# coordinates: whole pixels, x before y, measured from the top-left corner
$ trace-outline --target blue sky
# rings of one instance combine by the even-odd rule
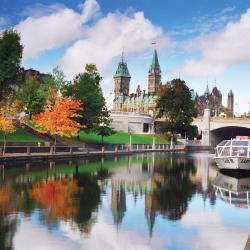
[[[143,90],[147,88],[147,73],[151,60],[153,47],[151,43],[156,41],[162,72],[162,79],[163,83],[180,75],[185,80],[189,87],[195,89],[199,95],[203,93],[208,82],[210,89],[216,85],[222,92],[224,106],[228,92],[231,88],[235,94],[236,112],[243,113],[249,110],[250,93],[249,89],[250,81],[250,0],[192,0],[188,1],[160,0],[156,1],[146,0],[91,0],[81,1],[73,0],[69,1],[33,0],[0,0],[0,30],[11,26],[16,28],[20,33],[25,47],[24,53],[23,64],[27,68],[31,67],[46,72],[51,72],[54,66],[59,65],[71,80],[78,72],[83,71],[85,63],[96,63],[104,79],[102,86],[105,94],[112,92],[114,85],[112,77],[115,71],[123,49],[131,76],[131,91],[135,91],[136,85],[140,84]]]

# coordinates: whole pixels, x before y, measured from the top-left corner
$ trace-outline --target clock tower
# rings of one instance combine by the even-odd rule
[[[122,59],[120,63],[119,61],[118,67],[114,76],[115,86],[115,98],[116,98],[121,95],[127,96],[129,95],[129,91],[130,81],[131,77],[128,70],[127,65],[124,61],[122,55]]]
[[[157,51],[155,48],[154,52],[152,62],[149,69],[148,76],[148,93],[151,94],[157,95],[158,93],[159,86],[161,85],[161,71],[158,59]]]

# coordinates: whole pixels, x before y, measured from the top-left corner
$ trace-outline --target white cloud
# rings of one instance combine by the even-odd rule
[[[116,226],[112,226],[100,213],[97,223],[93,225],[92,231],[90,235],[84,235],[79,231],[77,227],[74,227],[75,223],[69,222],[60,222],[59,225],[58,231],[50,231],[43,227],[36,225],[33,221],[22,219],[13,240],[13,245],[15,249],[24,250],[34,250],[32,249],[40,250],[44,249],[49,250],[62,250],[77,249],[81,250],[85,249],[92,250],[100,249],[105,250],[139,250],[162,249],[165,244],[167,243],[165,238],[158,236],[156,236],[149,241],[147,236],[135,230],[130,230],[123,228],[118,231]]]
[[[85,32],[84,38],[77,41],[70,47],[66,51],[65,55],[61,60],[60,65],[67,75],[73,76],[77,73],[83,71],[84,65],[87,63],[95,63],[100,71],[102,73],[109,69],[114,62],[121,54],[124,46],[125,52],[127,56],[145,51],[151,47],[151,43],[156,40],[159,48],[165,47],[169,40],[164,34],[162,29],[153,25],[149,20],[145,18],[143,12],[137,12],[132,14],[110,13],[106,16],[101,18],[91,27]]]
[[[248,233],[246,228],[234,225],[229,222],[225,222],[217,212],[213,211],[206,212],[198,210],[199,209],[189,209],[189,212],[184,215],[181,221],[182,225],[187,228],[194,228],[197,230],[197,234],[193,236],[188,235],[188,239],[184,236],[181,240],[186,243],[187,247],[188,245],[192,246],[192,249],[204,249],[222,250],[220,249],[237,250],[244,249],[244,247],[248,237]]]
[[[192,47],[201,52],[201,58],[193,60],[188,60],[184,62],[180,70],[184,76],[201,76],[218,75],[223,74],[226,69],[235,64],[242,63],[250,61],[250,52],[249,48],[250,40],[250,9],[244,14],[243,14],[238,22],[232,22],[227,25],[222,31],[213,34],[193,41]]]
[[[7,22],[7,21],[4,17],[0,17],[0,27],[6,24]]]
[[[90,20],[91,16],[95,14],[99,9],[98,3],[94,0],[86,0],[81,9],[81,14],[71,9],[56,6],[51,9],[55,11],[54,12],[41,15],[42,11],[39,16],[28,16],[25,20],[20,22],[15,28],[20,32],[22,41],[24,45],[24,59],[37,57],[38,56],[45,51],[62,47],[63,46],[78,39],[83,35],[84,29],[84,23]]]
[[[29,5],[24,8],[21,12],[21,16],[26,17],[40,17],[49,15],[59,11],[63,9],[65,9],[65,7],[64,5],[59,3],[48,5],[47,5],[40,3],[34,3],[36,4]]]

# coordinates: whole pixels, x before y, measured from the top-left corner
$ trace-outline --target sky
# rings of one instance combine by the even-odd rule
[[[86,63],[95,63],[103,77],[102,86],[104,94],[111,102],[114,85],[113,77],[123,50],[131,77],[130,91],[134,92],[139,83],[142,89],[147,89],[147,74],[152,59],[153,47],[152,42],[156,42],[156,46],[162,71],[162,82],[164,83],[180,76],[190,88],[195,90],[199,95],[203,94],[208,83],[210,90],[216,85],[221,91],[223,96],[223,104],[227,105],[227,94],[231,88],[235,96],[235,110],[237,115],[249,111],[250,97],[250,0],[159,0],[155,1],[149,0],[56,0],[0,0],[0,31],[13,26],[20,34],[24,49],[22,65],[26,68],[31,68],[39,70],[44,73],[51,72],[54,67],[59,66],[71,81],[79,72],[83,72]]]

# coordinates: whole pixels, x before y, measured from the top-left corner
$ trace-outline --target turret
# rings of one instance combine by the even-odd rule
[[[128,96],[129,94],[130,81],[131,77],[128,70],[127,65],[124,61],[123,57],[122,55],[122,60],[119,62],[118,67],[114,76],[115,86],[115,98],[122,94],[125,96]]]
[[[231,89],[228,94],[228,96],[227,107],[232,114],[234,114],[234,95]]]

